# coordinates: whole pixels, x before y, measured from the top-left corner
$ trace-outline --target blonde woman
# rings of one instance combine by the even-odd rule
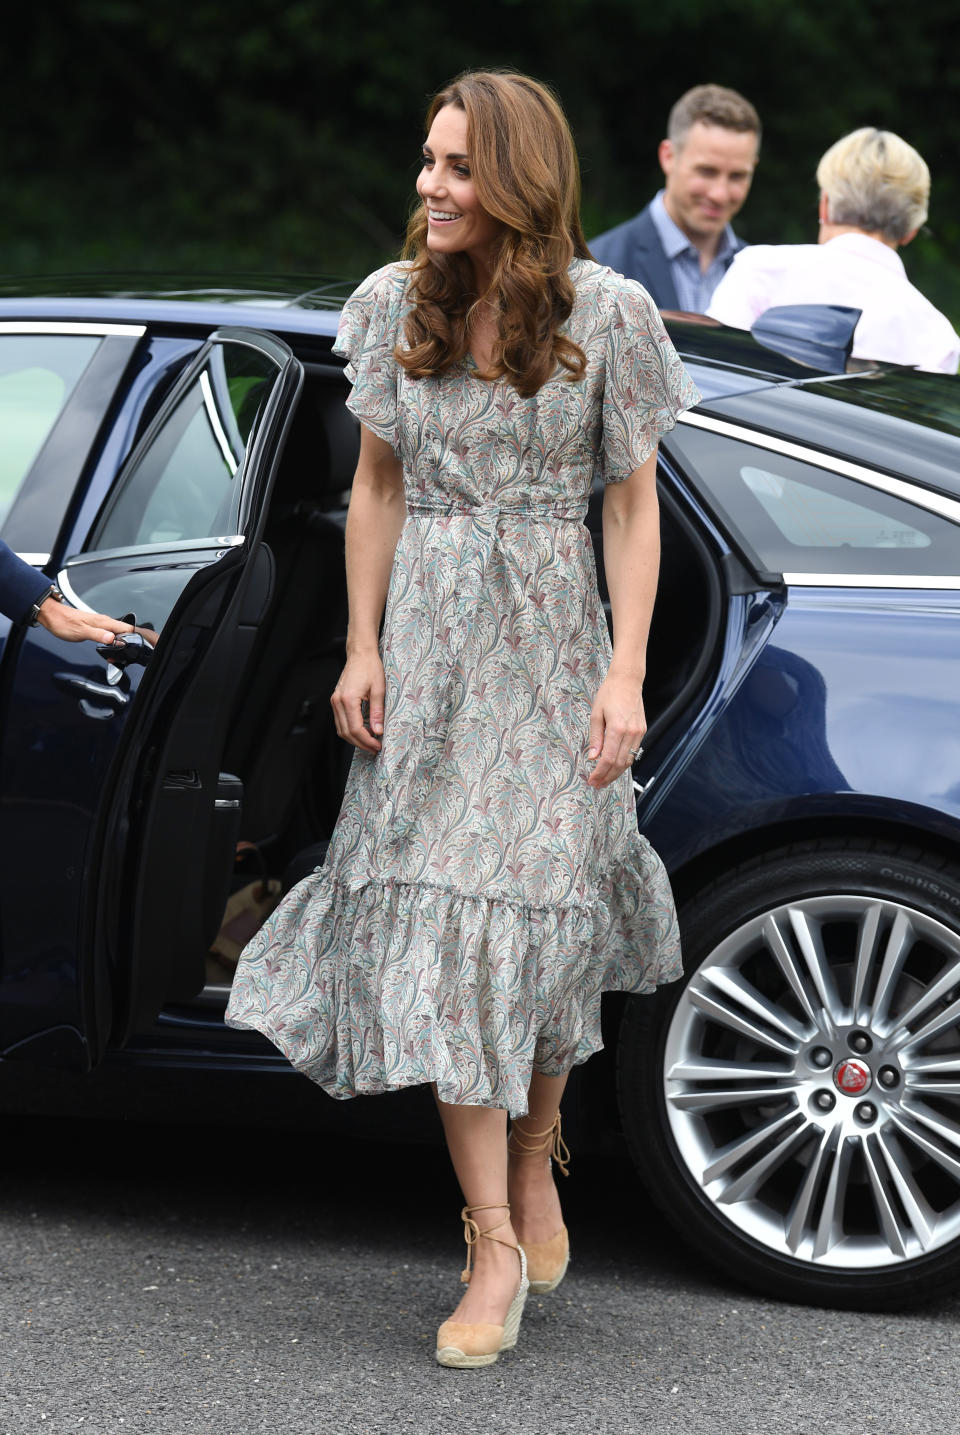
[[[553,1290],[566,1272],[569,1246],[550,1160],[566,1161],[558,1109],[569,1069],[599,1049],[601,991],[647,992],[680,974],[676,918],[664,867],[637,830],[630,771],[642,748],[645,645],[657,581],[659,538],[655,474],[657,439],[697,397],[644,289],[591,261],[580,229],[577,156],[559,103],[542,84],[516,73],[469,72],[440,92],[431,105],[405,259],[371,274],[345,306],[337,342],[354,388],[347,403],[362,423],[361,450],[347,521],[348,644],[346,665],[332,699],[339,734],[358,749],[325,866],[294,888],[243,954],[226,1019],[265,1032],[297,1067],[336,1098],[431,1083],[465,1204],[466,1291],[437,1336],[437,1360],[452,1367],[487,1366],[515,1342],[527,1289]],[[612,652],[584,518],[594,476],[604,479],[604,561],[613,611]]]

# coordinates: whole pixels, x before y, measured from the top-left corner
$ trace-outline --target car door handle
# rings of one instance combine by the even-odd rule
[[[635,796],[638,798],[644,796],[656,780],[656,774],[654,774],[643,784],[639,783],[636,779],[632,779],[632,784]]]
[[[127,634],[118,635],[112,644],[97,645],[97,653],[107,660],[106,681],[112,686],[119,682],[124,669],[135,664],[146,665],[153,654],[153,646],[139,631]],[[128,615],[121,621],[128,621],[134,615]]]
[[[81,697],[81,707],[86,715],[99,718],[112,716],[112,712],[103,712],[104,707],[118,711],[123,709],[130,702],[130,695],[116,687],[101,683],[76,673],[61,672],[53,674],[53,682],[60,690]]]

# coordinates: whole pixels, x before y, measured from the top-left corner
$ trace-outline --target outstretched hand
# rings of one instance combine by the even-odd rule
[[[75,608],[64,602],[58,602],[51,598],[40,605],[37,622],[54,636],[67,641],[77,642],[87,640],[100,644],[113,644],[116,635],[134,632],[133,626],[107,616]]]
[[[374,753],[380,752],[384,721],[385,679],[383,666],[378,651],[349,656],[331,699],[337,731],[340,737],[362,750]]]
[[[596,763],[587,784],[598,789],[608,785],[630,768],[635,760],[632,754],[639,749],[647,727],[642,698],[642,683],[609,673],[598,690],[591,712],[590,733],[587,761]]]

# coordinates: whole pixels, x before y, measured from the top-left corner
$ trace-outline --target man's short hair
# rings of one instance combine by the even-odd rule
[[[681,148],[694,124],[698,122],[744,133],[756,133],[758,150],[761,136],[761,125],[758,113],[752,104],[734,90],[713,84],[703,84],[690,89],[673,105],[668,118],[667,137],[676,148]]]
[[[855,226],[869,233],[879,233],[888,240],[899,243],[924,223],[927,217],[930,186],[929,169],[919,153],[895,133],[865,126],[843,137],[828,149],[818,164],[816,176],[820,189],[827,197],[830,223]]]

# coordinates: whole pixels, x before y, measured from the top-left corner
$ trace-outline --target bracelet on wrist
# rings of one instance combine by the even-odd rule
[[[64,603],[64,596],[55,583],[51,584],[49,588],[38,598],[29,611],[27,622],[29,626],[36,626],[39,620],[41,606],[50,598],[57,602]]]

